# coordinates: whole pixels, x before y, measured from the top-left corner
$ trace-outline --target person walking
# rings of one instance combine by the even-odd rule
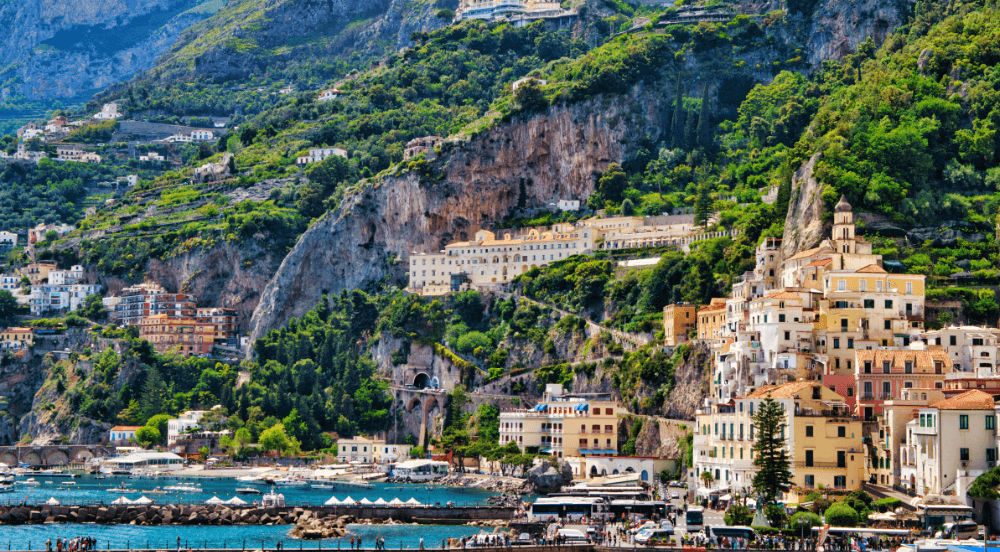
[[[419,548],[420,550],[424,550],[425,549],[423,537],[420,537],[419,542]]]

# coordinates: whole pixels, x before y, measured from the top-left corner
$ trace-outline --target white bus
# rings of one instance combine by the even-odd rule
[[[685,514],[686,532],[689,533],[700,532],[704,530],[704,508],[696,505],[689,505]]]
[[[529,521],[551,521],[560,519],[568,521],[578,521],[585,518],[589,520],[606,518],[606,507],[604,499],[599,497],[583,497],[562,496],[558,497],[540,497],[531,506],[529,514]]]

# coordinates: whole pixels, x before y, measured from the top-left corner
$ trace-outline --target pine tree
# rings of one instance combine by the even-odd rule
[[[792,480],[784,437],[785,413],[781,405],[769,397],[759,404],[759,410],[753,419],[757,437],[753,445],[754,456],[753,463],[758,469],[752,484],[759,498],[759,507],[774,504],[779,496],[790,488]]]
[[[707,222],[710,214],[711,206],[711,199],[709,195],[708,185],[705,183],[698,185],[696,201],[694,209],[695,219],[695,224],[703,226],[707,225]]]

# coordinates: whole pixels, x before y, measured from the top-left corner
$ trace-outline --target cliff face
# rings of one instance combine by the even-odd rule
[[[785,226],[782,238],[782,254],[784,258],[788,258],[797,252],[815,246],[822,240],[826,233],[822,218],[823,204],[821,195],[823,186],[816,179],[813,174],[815,166],[819,158],[818,153],[796,171],[792,179],[792,186]]]
[[[324,292],[368,286],[390,274],[403,277],[411,251],[436,251],[449,241],[470,238],[478,229],[492,225],[520,207],[542,205],[560,198],[586,198],[593,190],[596,177],[611,161],[620,161],[642,137],[659,137],[661,116],[668,111],[669,100],[649,87],[637,88],[614,99],[598,98],[567,107],[555,107],[545,114],[518,119],[485,132],[465,143],[453,143],[430,167],[441,175],[439,181],[427,182],[412,173],[387,178],[350,197],[307,230],[265,288],[251,322],[251,340],[311,308]]]
[[[805,46],[804,53],[810,65],[817,66],[824,60],[839,59],[855,50],[858,45],[871,36],[879,46],[891,31],[904,23],[912,12],[916,0],[813,0],[811,13],[789,13],[789,35],[785,38],[794,43],[801,43]],[[763,14],[774,10],[787,9],[787,0],[741,0],[738,5],[747,13]]]
[[[212,14],[210,9],[194,9],[205,0],[35,0],[33,1],[0,3],[0,32],[6,37],[4,49],[0,49],[0,99],[23,97],[33,100],[75,97],[126,79],[151,66],[158,56],[169,49],[184,29]]]

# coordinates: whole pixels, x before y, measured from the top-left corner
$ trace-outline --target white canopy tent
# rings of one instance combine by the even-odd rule
[[[371,505],[374,503],[366,497],[364,497],[360,500],[359,504],[364,505]]]
[[[374,502],[375,505],[384,505],[388,504],[386,500],[381,497],[378,497]]]
[[[112,500],[112,504],[117,505],[128,505],[133,504],[133,501],[123,495],[113,501]]]
[[[341,504],[348,505],[356,505],[357,501],[350,496],[346,497],[341,503]]]
[[[395,497],[387,503],[389,504],[387,505],[394,505],[392,506],[402,505],[405,503],[398,498],[399,497]]]
[[[422,505],[422,503],[416,500],[416,499],[412,497],[406,501],[405,504],[414,506],[418,506]]]
[[[45,503],[46,505],[50,505],[52,506],[56,505],[60,505],[60,502],[56,499],[54,497],[50,497]]]
[[[211,498],[205,501],[205,504],[210,505],[221,505],[225,503],[222,499],[217,496],[213,495]]]
[[[246,505],[247,502],[235,496],[230,499],[223,502],[223,504],[230,505],[239,506]]]
[[[339,505],[343,503],[336,497],[336,496],[332,496],[323,504],[328,505]]]
[[[148,505],[153,504],[153,500],[143,495],[133,501],[132,500],[132,504],[139,505]]]

